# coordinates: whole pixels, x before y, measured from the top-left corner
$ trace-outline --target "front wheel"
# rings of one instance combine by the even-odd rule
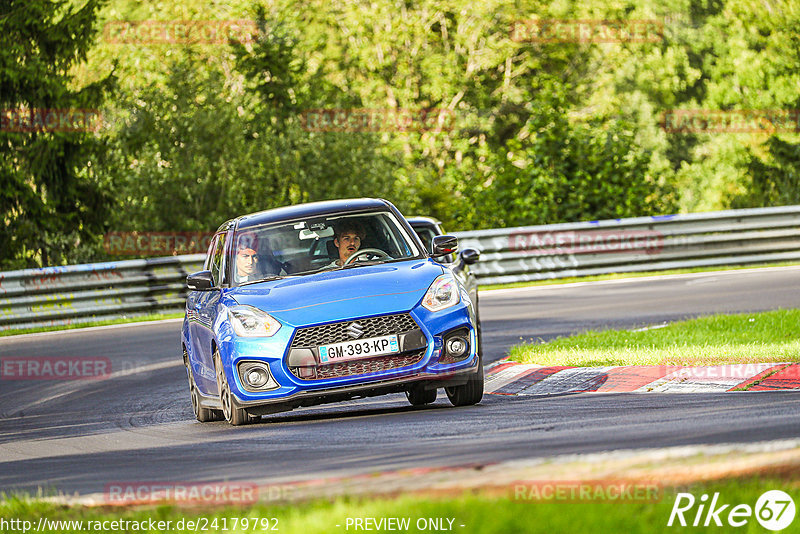
[[[458,386],[446,387],[445,391],[450,401],[453,406],[467,406],[476,404],[481,401],[484,389],[484,375],[482,363],[482,358],[479,357],[478,365],[478,369],[468,380],[466,384]]]
[[[416,406],[421,406],[435,402],[437,397],[437,389],[425,389],[421,384],[405,391],[407,398],[411,405]]]
[[[202,407],[200,401],[200,395],[195,382],[188,357],[188,356],[184,350],[184,360],[188,378],[189,384],[191,401],[194,415],[197,420],[202,423],[220,420],[222,418],[222,414],[219,410],[215,410]]]
[[[243,425],[251,423],[259,419],[259,417],[250,415],[244,408],[240,408],[236,406],[236,402],[232,395],[228,381],[226,377],[219,353],[217,348],[214,354],[215,368],[220,400],[222,407],[222,413],[226,421],[235,426]]]

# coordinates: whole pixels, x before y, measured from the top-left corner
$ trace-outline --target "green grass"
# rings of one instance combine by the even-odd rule
[[[13,329],[0,331],[0,337],[24,334],[66,330],[85,328],[97,326],[102,326],[142,322],[180,318],[184,317],[184,313],[171,313],[169,314],[153,314],[114,319],[64,325],[56,326],[47,326],[25,329]]]
[[[765,312],[730,315],[717,315],[673,323],[664,327],[642,331],[621,330],[591,331],[538,344],[524,344],[512,347],[509,359],[521,362],[545,365],[595,366],[616,365],[708,365],[735,363],[780,362],[800,362],[800,309]]]
[[[679,274],[685,274],[748,269],[773,267],[796,266],[800,264],[796,262],[773,263],[754,265],[720,266],[652,271],[641,271],[625,273],[613,273],[601,275],[540,280],[536,281],[502,284],[488,284],[479,286],[481,291],[547,285],[556,285],[569,283],[613,280]]]
[[[702,495],[720,492],[718,504],[731,504],[720,518],[725,521],[728,511],[738,503],[754,507],[759,496],[768,490],[781,489],[800,502],[797,472],[795,468],[787,473],[722,480],[679,488],[660,488],[654,500],[631,501],[609,500],[533,500],[529,491],[519,491],[517,486],[463,494],[459,496],[406,496],[370,499],[341,498],[333,502],[321,501],[278,506],[262,504],[245,507],[205,508],[181,508],[167,505],[132,508],[121,508],[68,506],[33,500],[10,498],[0,503],[0,518],[30,521],[34,531],[40,519],[84,521],[81,531],[76,525],[45,529],[39,532],[103,532],[87,522],[119,520],[136,521],[172,521],[170,529],[144,529],[143,532],[224,532],[339,533],[362,531],[347,525],[348,518],[410,518],[410,529],[401,531],[418,532],[417,521],[426,518],[444,519],[444,526],[452,519],[452,532],[484,534],[531,533],[616,532],[636,533],[673,532],[681,527],[666,527],[678,491],[689,492],[696,498],[696,505],[685,516],[690,526]],[[750,517],[746,526],[736,529],[730,527],[711,530],[726,532],[765,532],[754,517]],[[252,526],[257,519],[270,518],[267,529]],[[186,521],[199,521],[207,528],[187,528]],[[241,518],[249,518],[248,529],[242,528]],[[233,528],[234,517],[239,519],[238,528]],[[185,528],[174,528],[183,519]],[[130,528],[116,531],[141,532]],[[5,527],[4,532],[15,532]],[[793,525],[800,523],[797,517]]]

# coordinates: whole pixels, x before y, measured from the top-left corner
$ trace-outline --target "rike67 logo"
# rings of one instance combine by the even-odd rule
[[[766,529],[774,531],[781,531],[791,525],[795,517],[796,509],[793,499],[785,492],[778,490],[771,490],[762,494],[756,502],[754,508],[747,504],[739,504],[734,506],[723,502],[719,492],[714,493],[709,502],[709,495],[703,494],[698,500],[691,493],[678,493],[668,521],[667,526],[722,526],[726,524],[733,527],[740,527],[746,525],[754,515],[760,525]]]

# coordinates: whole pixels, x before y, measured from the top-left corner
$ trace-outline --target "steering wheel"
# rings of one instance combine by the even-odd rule
[[[342,265],[349,265],[353,263],[357,257],[364,255],[370,254],[374,255],[378,257],[378,259],[391,258],[388,254],[382,250],[374,248],[366,248],[357,251],[350,256]]]

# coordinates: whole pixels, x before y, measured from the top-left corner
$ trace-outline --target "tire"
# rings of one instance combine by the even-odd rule
[[[205,408],[200,405],[200,395],[194,380],[192,371],[188,360],[188,356],[184,350],[184,360],[188,378],[190,391],[190,396],[194,415],[197,420],[202,423],[220,420],[222,417],[222,411]]]
[[[478,318],[477,333],[477,338],[478,369],[468,380],[466,384],[460,386],[446,387],[445,391],[450,401],[453,406],[467,406],[476,404],[480,402],[482,398],[484,389],[484,374],[482,362],[482,340],[480,323]]]
[[[243,408],[239,408],[231,392],[218,349],[215,349],[214,358],[216,375],[223,417],[229,423],[234,426],[249,424],[261,418],[257,416],[252,416]]]
[[[423,385],[421,384],[406,391],[406,396],[409,402],[413,406],[423,406],[435,402],[437,395],[437,389],[424,389]]]
[[[450,401],[453,406],[467,406],[476,404],[481,401],[483,395],[484,385],[484,373],[481,359],[479,359],[479,369],[469,378],[467,383],[460,386],[446,387],[445,391]]]

